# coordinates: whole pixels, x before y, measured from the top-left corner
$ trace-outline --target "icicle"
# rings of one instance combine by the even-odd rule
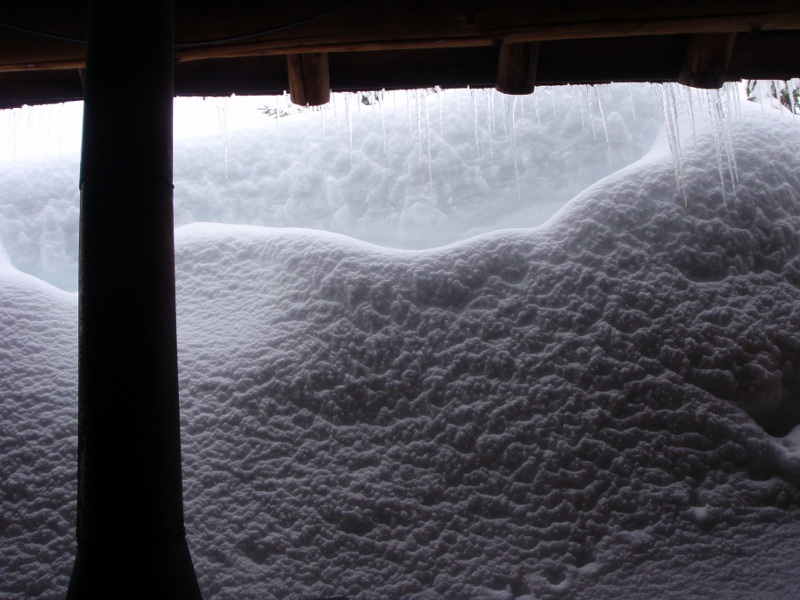
[[[586,132],[585,114],[584,107],[583,96],[582,91],[584,90],[580,87],[578,87],[578,103],[580,110],[581,123],[583,132]]]
[[[757,81],[754,83],[753,96],[758,103],[761,109],[762,117],[765,113],[762,89],[762,81]]]
[[[670,104],[670,97],[664,93],[664,84],[653,84],[653,88],[656,94],[661,110],[669,146],[673,161],[673,165],[678,189],[682,191],[684,197],[685,205],[688,205],[688,198],[686,190],[683,184],[682,167],[682,161],[679,138],[677,130],[678,125],[673,108]]]
[[[734,199],[736,196],[736,188],[738,181],[738,169],[735,156],[735,147],[733,141],[733,129],[731,121],[732,114],[731,105],[727,100],[731,99],[729,94],[725,95],[728,90],[723,87],[723,93],[717,92],[720,97],[719,108],[724,142],[725,144],[728,167],[732,185],[732,192]],[[726,84],[727,87],[732,84]]]
[[[345,112],[348,131],[348,137],[350,156],[350,161],[351,167],[353,164],[353,128],[350,104],[350,93],[345,96]]]
[[[223,144],[224,160],[224,166],[225,178],[228,179],[228,132],[227,109],[227,98],[222,98],[221,101],[216,100],[212,103],[215,107],[220,125],[220,131]]]
[[[630,104],[633,120],[636,121],[636,114],[632,88],[632,83],[628,82],[628,88]]]
[[[739,83],[735,83],[727,82],[723,88],[726,93],[726,103],[729,108],[733,107],[735,115],[737,118],[741,116],[740,87]]]
[[[779,91],[776,80],[772,80],[770,83],[771,86],[770,101],[771,108],[776,109],[774,101],[778,98],[778,110],[782,107],[779,98]],[[782,116],[782,110],[781,113]]]
[[[341,95],[334,93],[332,96],[331,102],[333,106],[336,125],[336,133],[338,139],[340,134],[339,117],[338,104],[336,100]]]
[[[720,127],[718,121],[718,105],[719,97],[718,93],[715,89],[713,92],[709,91],[706,92],[707,101],[712,114],[712,133],[715,145],[715,151],[717,160],[718,172],[723,200],[726,207],[728,206],[723,164],[722,157],[722,142],[720,134]],[[716,98],[712,97],[712,93],[716,95]]]
[[[519,168],[517,151],[517,147],[515,127],[515,113],[518,96],[515,96],[513,104],[511,108],[511,129],[512,151],[512,155],[514,167],[518,205],[521,205],[521,189],[519,173]]]
[[[797,107],[795,102],[794,93],[795,89],[794,87],[793,80],[788,80],[784,82],[785,89],[787,93],[790,110],[793,116],[797,117]]]
[[[478,111],[477,102],[475,96],[475,89],[470,90],[472,99],[474,116],[474,128],[476,148],[476,153],[478,158],[480,158],[479,130],[478,127]]]
[[[64,113],[64,102],[59,104],[58,116],[59,126],[58,125],[59,137],[59,159],[63,158],[63,141],[64,119],[63,115]]]
[[[503,116],[504,134],[507,140],[509,136],[508,121],[511,111],[511,107],[508,100],[509,96],[504,94],[502,97],[503,109]],[[516,99],[517,96],[513,97]]]
[[[607,144],[607,157],[610,165],[611,163],[611,143],[604,108],[599,94],[596,85],[594,88],[597,103],[600,113],[603,127]]]
[[[525,104],[524,99],[525,101],[525,96],[520,96],[521,117],[522,121],[526,119],[525,112]]]
[[[49,157],[50,131],[46,124],[49,119],[50,106],[37,106],[38,120],[37,131],[39,138],[39,145],[44,148],[44,155]]]
[[[422,114],[421,99],[420,95],[422,92],[419,88],[415,92],[416,121],[417,127],[417,137],[416,139],[417,145],[418,165],[421,172],[422,169]]]
[[[409,139],[411,144],[415,143],[414,142],[411,113],[411,101],[410,90],[406,90],[406,107],[407,117],[409,132]]]
[[[692,97],[693,95],[693,91],[691,87],[685,86],[681,86],[686,96],[686,103],[691,125],[692,129],[692,135],[693,145],[697,146],[696,145],[696,125],[694,113],[693,101]]]
[[[496,121],[496,113],[494,103],[495,96],[495,92],[493,88],[487,88],[485,91],[487,98],[487,108],[489,116],[491,121],[490,126],[492,132],[496,134],[497,130]]]
[[[383,138],[383,142],[384,154],[388,156],[387,137],[385,123],[384,104],[383,99],[383,95],[380,102],[380,111],[382,128]],[[384,95],[386,90],[383,90]]]
[[[541,128],[541,120],[539,108],[539,90],[537,87],[534,92],[534,106],[535,112],[537,123]]]
[[[493,107],[491,100],[491,95],[487,89],[482,90],[486,99],[487,121],[489,148],[489,152],[490,160],[493,161],[493,126],[494,124]]]
[[[18,120],[15,118],[12,118],[12,129],[13,149],[13,154],[12,158],[14,162],[16,162],[17,154],[17,144],[16,142],[18,134],[17,135],[18,127]],[[16,117],[19,115],[14,115]]]
[[[427,99],[427,93],[425,93],[423,97],[425,112],[426,121],[427,143],[428,165],[429,182],[433,183],[432,182],[432,173],[431,128],[428,104]]]
[[[586,95],[587,109],[592,130],[594,140],[597,140],[597,134],[593,112],[593,108],[591,100],[591,88],[587,85],[586,91]]]
[[[444,91],[438,85],[435,88],[436,91],[438,111],[439,115],[440,135],[443,139],[443,117],[442,96],[444,95]]]
[[[677,139],[677,147],[680,154],[681,148],[679,122],[677,109],[678,105],[675,95],[675,89],[677,88],[677,84],[669,84],[666,89],[668,93],[668,105],[672,112],[672,117],[675,124],[675,135]]]
[[[571,99],[571,104],[568,110],[568,113],[573,114],[580,114],[581,118],[582,126],[584,125],[583,104],[582,91],[582,86],[575,84],[569,84]],[[585,127],[583,127],[584,131]]]

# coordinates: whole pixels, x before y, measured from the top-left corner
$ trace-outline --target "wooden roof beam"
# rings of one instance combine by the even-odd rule
[[[207,59],[306,53],[495,46],[503,43],[736,32],[741,33],[800,30],[800,3],[796,0],[727,0],[676,0],[662,3],[622,0],[599,6],[595,0],[575,0],[565,3],[516,0],[488,3],[477,0],[409,0],[401,7],[395,3],[356,3],[330,15],[332,0],[307,0],[303,3],[283,4],[279,12],[269,3],[258,3],[251,0],[177,0],[176,57],[179,63]],[[85,45],[0,27],[0,73],[33,69],[81,68],[85,55]],[[86,0],[44,0],[40,2],[13,2],[4,7],[2,19],[12,25],[78,39],[85,38]]]
[[[800,7],[796,0],[764,0],[756,4],[750,0],[730,0],[724,3],[708,0],[700,0],[665,3],[644,3],[639,0],[620,0],[611,6],[598,6],[595,1],[581,0],[563,4],[511,0],[501,3],[440,1],[426,2],[410,0],[408,10],[394,10],[375,3],[369,10],[347,10],[294,30],[283,31],[257,38],[206,46],[175,48],[179,62],[219,58],[314,52],[342,53],[347,52],[480,47],[511,43],[733,32],[743,33],[800,30]],[[246,31],[244,24],[232,22],[219,25],[221,30],[184,31],[178,35],[181,40],[201,39],[220,35],[225,31]]]

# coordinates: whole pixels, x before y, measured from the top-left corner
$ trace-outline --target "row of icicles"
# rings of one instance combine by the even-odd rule
[[[491,89],[443,89],[435,88],[387,92],[334,93],[327,105],[310,109],[292,105],[287,94],[270,98],[270,104],[261,110],[278,125],[282,119],[296,113],[313,110],[320,114],[323,136],[328,135],[329,121],[333,118],[338,137],[344,119],[351,158],[353,154],[353,120],[365,110],[379,111],[383,133],[383,151],[388,152],[385,108],[390,104],[395,114],[405,112],[409,135],[416,147],[420,171],[433,181],[431,130],[437,127],[443,136],[443,102],[454,97],[457,109],[471,108],[474,114],[475,152],[479,158],[485,153],[493,161],[495,144],[500,142],[501,134],[511,146],[519,197],[519,170],[517,162],[517,134],[515,123],[531,112],[540,125],[543,111],[552,111],[553,117],[565,108],[555,100],[554,88],[542,87],[529,96],[508,96]],[[800,114],[800,78],[789,81],[752,81],[745,83],[728,83],[720,90],[699,90],[673,83],[652,84],[660,109],[673,161],[677,188],[686,196],[683,168],[683,156],[686,150],[685,137],[697,138],[696,120],[701,116],[709,118],[716,148],[717,169],[725,202],[735,196],[738,179],[732,132],[734,119],[739,115],[742,97],[776,108],[781,106],[794,115]],[[47,105],[0,111],[0,132],[9,146],[5,155],[16,156],[17,132],[22,129],[38,131],[39,141],[51,146],[54,132],[60,148],[65,105]],[[579,110],[584,132],[590,128],[595,139],[604,135],[610,160],[612,147],[603,99],[603,86],[568,86],[572,99],[566,110]],[[219,124],[225,161],[227,166],[228,98],[211,98]],[[482,147],[480,133],[482,111],[489,140]],[[634,120],[636,116],[633,96],[630,92],[630,107]],[[502,115],[498,125],[497,107]]]

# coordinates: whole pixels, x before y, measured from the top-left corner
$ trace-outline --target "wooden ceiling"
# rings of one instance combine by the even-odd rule
[[[510,93],[529,93],[530,86],[619,81],[680,81],[702,87],[714,87],[729,79],[785,79],[800,76],[800,0],[569,0],[315,0],[272,2],[253,0],[176,0],[175,94],[180,95],[280,94],[292,85],[292,93],[313,103],[315,86],[345,91],[430,87],[494,87]],[[81,99],[87,28],[87,0],[4,0],[0,18],[0,108]],[[118,68],[136,70],[137,64],[132,60]]]

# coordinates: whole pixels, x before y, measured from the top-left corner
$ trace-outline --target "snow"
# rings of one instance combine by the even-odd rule
[[[178,327],[186,514],[192,556],[206,598],[693,598],[796,598],[800,541],[800,343],[800,122],[769,108],[743,105],[729,134],[737,171],[736,195],[724,194],[717,169],[720,133],[695,110],[693,126],[676,105],[681,147],[681,189],[677,189],[671,147],[662,132],[648,153],[635,150],[652,142],[662,109],[653,91],[621,86],[608,90],[555,90],[536,107],[507,111],[501,100],[444,95],[443,135],[432,106],[420,122],[405,119],[406,106],[385,105],[389,157],[384,154],[380,109],[352,107],[338,134],[328,114],[327,138],[339,137],[338,147],[310,142],[289,152],[288,140],[321,128],[319,114],[304,114],[267,130],[279,153],[266,155],[262,132],[228,132],[228,179],[218,141],[192,140],[195,158],[176,158],[176,236]],[[66,588],[73,549],[77,296],[16,270],[21,243],[2,229],[9,260],[0,259],[2,509],[1,597],[56,597]],[[474,105],[481,120],[492,102],[496,111],[490,162],[488,129],[474,128]],[[588,110],[596,104],[601,100],[612,160],[602,124],[593,136]],[[524,209],[517,204],[511,133],[515,140]],[[2,176],[25,177],[41,167],[19,163]],[[56,212],[37,238],[56,240]],[[451,208],[431,191],[448,187],[455,202]],[[417,238],[392,233],[404,225],[426,232]],[[544,193],[570,196],[542,210]],[[264,226],[298,225],[301,212],[315,230]],[[433,185],[428,181],[427,135],[431,136]],[[452,166],[466,182],[446,180]],[[502,118],[517,115],[506,136]],[[499,216],[478,200],[496,202]],[[12,216],[27,227],[22,207]]]
[[[413,249],[437,247],[500,228],[539,225],[576,194],[604,176],[646,154],[657,134],[662,119],[649,86],[635,88],[636,120],[627,87],[605,88],[598,93],[610,107],[608,116],[612,155],[609,163],[606,141],[583,127],[572,89],[549,89],[548,107],[539,120],[518,110],[507,134],[501,124],[512,117],[499,100],[490,114],[484,90],[429,92],[443,109],[424,111],[425,90],[412,95],[407,109],[405,94],[388,95],[379,107],[361,105],[356,97],[335,99],[336,111],[300,113],[278,120],[261,115],[249,104],[256,124],[243,129],[241,98],[227,106],[220,98],[187,106],[186,101],[176,102],[181,128],[175,149],[175,219],[177,227],[197,221],[287,227],[303,227],[333,231],[385,246]],[[0,161],[0,177],[14,192],[0,197],[0,236],[15,266],[66,290],[77,290],[78,214],[78,154],[48,155],[24,161]],[[215,135],[187,138],[191,115],[203,116],[197,129],[217,128]],[[488,150],[492,118],[499,124],[492,136],[493,159]],[[596,100],[582,108],[600,118]],[[549,111],[550,95],[560,104]],[[478,95],[473,115],[471,91]]]

